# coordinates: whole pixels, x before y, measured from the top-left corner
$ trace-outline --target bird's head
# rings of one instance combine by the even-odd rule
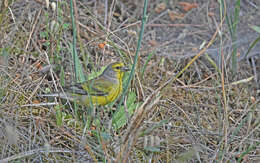
[[[103,74],[104,75],[112,79],[116,79],[121,80],[124,74],[124,72],[128,71],[130,70],[126,67],[125,66],[123,62],[114,62],[116,63],[112,63],[109,65],[107,67],[104,71]]]

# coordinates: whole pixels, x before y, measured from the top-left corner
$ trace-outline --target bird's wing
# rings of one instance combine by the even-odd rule
[[[68,87],[66,87],[65,92],[68,91],[72,93],[84,95],[97,96],[104,96],[108,95],[111,90],[112,88],[113,90],[113,83],[109,81],[105,80],[101,78],[96,78],[96,79],[88,81],[82,83],[78,83],[70,86]]]

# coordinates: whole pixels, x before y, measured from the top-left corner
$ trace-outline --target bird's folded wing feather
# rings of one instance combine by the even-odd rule
[[[86,82],[75,84],[70,86],[65,89],[65,92],[68,91],[72,93],[84,95],[97,96],[104,96],[108,95],[111,90],[112,88],[113,90],[113,83],[109,82],[110,81],[105,81],[101,79],[97,79],[95,80],[91,80]]]

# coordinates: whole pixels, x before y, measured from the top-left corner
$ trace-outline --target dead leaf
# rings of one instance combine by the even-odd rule
[[[172,21],[174,21],[176,19],[182,19],[184,16],[184,14],[180,14],[175,12],[171,10],[169,10],[168,13],[171,20]]]
[[[198,4],[196,3],[183,2],[179,2],[179,5],[181,5],[183,10],[187,12],[194,8],[197,8],[198,6]]]
[[[156,14],[157,13],[160,13],[164,10],[166,9],[166,4],[165,3],[161,3],[157,5],[155,9]]]
[[[214,15],[214,13],[213,12],[209,12],[208,15],[209,17],[213,17]]]
[[[41,70],[43,67],[41,63],[41,61],[36,61],[35,66],[37,69]]]
[[[150,44],[153,48],[154,47],[158,45],[158,42],[155,40],[149,40],[148,44],[149,42],[149,46]]]
[[[35,99],[34,101],[33,99],[33,104],[39,104],[40,102],[40,101]]]
[[[104,47],[105,47],[107,43],[105,42],[98,44],[98,46],[100,49],[104,49]]]
[[[192,50],[194,52],[198,51],[198,48],[197,47],[193,47]]]
[[[255,103],[256,100],[254,96],[251,96],[250,99],[252,103]]]

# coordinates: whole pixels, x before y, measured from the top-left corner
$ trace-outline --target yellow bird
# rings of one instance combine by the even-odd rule
[[[64,92],[60,92],[51,94],[40,95],[43,97],[58,97],[63,99],[67,99],[71,101],[75,101],[80,104],[86,106],[103,106],[114,101],[121,93],[123,88],[122,87],[122,81],[124,73],[129,70],[128,68],[124,66],[124,63],[120,62],[116,62],[108,65],[101,75],[95,78],[94,79],[68,86],[64,88]]]

